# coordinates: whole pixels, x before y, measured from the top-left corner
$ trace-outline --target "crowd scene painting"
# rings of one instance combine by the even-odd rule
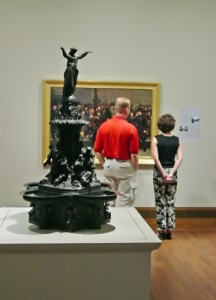
[[[81,119],[87,120],[89,124],[82,127],[80,139],[83,141],[83,146],[85,147],[89,146],[93,148],[94,143],[98,129],[102,123],[111,118],[115,114],[114,109],[114,104],[117,97],[122,95],[122,90],[114,89],[115,91],[109,89],[109,93],[104,96],[104,89],[100,89],[94,88],[87,92],[87,90],[83,91],[83,88],[77,88],[74,95],[76,100],[78,103],[77,108],[81,116]],[[138,131],[140,143],[140,155],[148,155],[150,150],[151,130],[152,104],[148,99],[145,101],[139,91],[139,97],[137,101],[132,99],[131,92],[128,97],[131,101],[131,110],[127,121],[135,125]],[[58,117],[58,113],[61,106],[61,91],[56,88],[51,92],[51,105],[50,120],[53,120]],[[54,146],[59,139],[58,128],[55,124],[51,124],[50,137],[50,144]],[[86,96],[91,92],[91,98]],[[85,102],[82,100],[85,99]]]

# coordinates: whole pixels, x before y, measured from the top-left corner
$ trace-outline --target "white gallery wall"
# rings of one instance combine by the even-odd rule
[[[23,188],[23,183],[41,180],[47,172],[42,166],[42,79],[62,79],[66,61],[62,56],[60,49],[62,45],[66,50],[76,45],[80,52],[92,49],[93,53],[79,62],[79,80],[146,82],[159,82],[161,86],[161,114],[169,112],[173,114],[177,121],[175,134],[179,135],[180,113],[182,108],[196,109],[201,112],[201,124],[200,138],[196,140],[182,140],[184,159],[179,175],[179,182],[176,207],[216,207],[216,162],[215,151],[216,147],[215,130],[216,100],[216,37],[216,0],[210,0],[95,0],[60,0],[33,1],[25,0],[13,1],[1,0],[0,15],[0,141],[0,206],[28,206],[19,193]],[[152,180],[152,167],[139,170],[139,187],[138,196],[135,207],[154,207],[154,198]],[[102,177],[102,170],[98,170],[98,177]]]

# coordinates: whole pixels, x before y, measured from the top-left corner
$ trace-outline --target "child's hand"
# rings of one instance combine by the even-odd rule
[[[172,182],[173,180],[173,176],[169,174],[168,174],[165,180],[167,182]]]

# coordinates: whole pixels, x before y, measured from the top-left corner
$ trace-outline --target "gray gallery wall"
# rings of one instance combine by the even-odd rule
[[[43,169],[41,161],[42,135],[42,79],[63,79],[65,63],[59,48],[63,46],[66,50],[75,45],[81,51],[92,50],[93,54],[79,63],[80,80],[124,81],[135,82],[161,82],[161,113],[169,112],[175,115],[177,122],[175,134],[179,134],[180,112],[183,108],[196,109],[201,112],[201,127],[200,138],[196,141],[182,141],[184,152],[184,161],[179,174],[179,185],[176,205],[182,207],[215,206],[216,192],[215,154],[216,142],[214,136],[214,128],[216,108],[215,93],[216,65],[215,55],[216,51],[216,0],[111,0],[107,1],[99,0],[61,0],[31,1],[27,0],[11,1],[2,0],[0,12],[0,72],[1,78],[0,99],[1,103],[0,116],[0,206],[24,206],[28,205],[19,194],[25,182],[41,180],[46,173]],[[152,184],[152,168],[145,168],[139,171],[139,192],[135,206],[154,206],[154,198]],[[102,177],[102,171],[98,171],[98,177]]]

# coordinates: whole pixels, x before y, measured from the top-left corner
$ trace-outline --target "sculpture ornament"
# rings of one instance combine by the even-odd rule
[[[50,172],[46,175],[46,179],[42,180],[41,183],[45,184],[52,184],[56,186],[67,180],[68,176],[71,172],[71,170],[69,166],[66,158],[61,148],[61,147],[60,143],[57,143],[56,147],[54,147],[50,146],[50,151],[45,162],[44,161],[44,165],[45,167],[48,163],[51,167],[51,168]]]
[[[91,51],[87,51],[79,55],[75,55],[77,51],[77,49],[75,48],[70,48],[70,50],[68,54],[66,52],[64,48],[62,46],[61,48],[63,56],[67,59],[67,63],[65,72],[64,73],[64,80],[63,95],[63,99],[70,99],[72,96],[75,90],[77,82],[78,75],[79,71],[78,72],[77,66],[78,60],[83,58],[88,54],[93,52]]]

